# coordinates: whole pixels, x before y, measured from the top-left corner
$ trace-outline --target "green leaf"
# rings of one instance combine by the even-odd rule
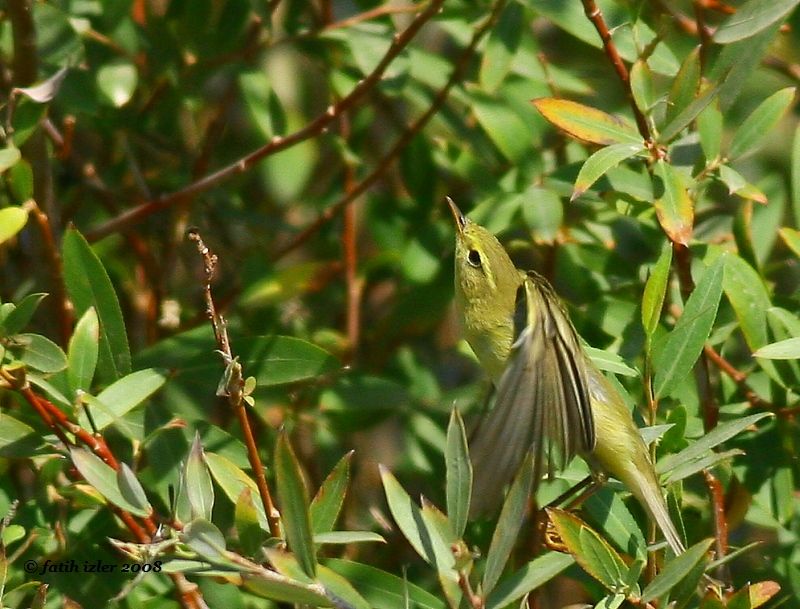
[[[672,165],[662,160],[658,160],[655,167],[655,175],[660,179],[663,194],[654,202],[659,223],[671,240],[687,246],[692,236],[694,219],[694,204],[687,190],[683,177]]]
[[[374,609],[356,590],[347,579],[323,565],[318,565],[318,580],[324,586],[328,596],[335,599],[335,606],[347,607],[349,609]]]
[[[312,526],[312,530],[315,536],[332,531],[341,510],[350,479],[350,464],[354,451],[351,450],[342,457],[323,482],[311,503],[309,512]]]
[[[262,545],[267,539],[267,533],[261,527],[259,522],[258,513],[253,500],[253,495],[249,487],[245,487],[240,494],[236,502],[234,516],[234,520],[236,528],[238,539],[244,554],[252,557],[257,555]]]
[[[800,358],[800,337],[794,337],[766,345],[753,352],[753,356],[768,359],[796,359]]]
[[[800,257],[800,231],[788,227],[779,228],[779,234],[783,240],[796,256]]]
[[[214,562],[223,561],[226,550],[225,538],[221,531],[212,523],[202,518],[198,518],[190,522],[180,533],[180,539],[202,558]]]
[[[463,536],[468,518],[470,498],[472,491],[472,466],[469,458],[466,432],[462,418],[458,410],[454,408],[451,412],[450,420],[448,425],[445,455],[446,469],[446,485],[447,511],[455,536],[459,538]]]
[[[518,535],[523,522],[528,500],[533,486],[533,460],[529,452],[523,461],[517,473],[503,505],[488,551],[482,582],[482,588],[485,595],[490,595],[501,576],[513,548],[518,540]]]
[[[744,451],[737,449],[733,449],[722,452],[713,452],[695,460],[689,461],[675,466],[664,480],[664,484],[671,484],[687,478],[701,471],[710,469],[720,463],[730,461],[735,457],[744,454]]]
[[[3,173],[15,165],[21,158],[21,154],[19,149],[13,146],[0,149],[0,173]]]
[[[6,306],[13,307],[9,313],[0,321],[0,335],[7,336],[16,334],[27,326],[38,307],[40,303],[47,295],[46,293],[34,293],[26,296],[15,305],[7,304]],[[0,218],[0,224],[2,224],[2,218]]]
[[[571,197],[573,201],[585,192],[601,177],[610,169],[616,166],[624,160],[634,156],[645,150],[641,142],[636,144],[622,143],[609,145],[593,153],[583,164],[577,176]]]
[[[100,332],[99,321],[94,307],[89,307],[78,322],[69,341],[67,359],[68,363],[67,376],[70,388],[74,392],[89,392],[97,365],[99,350],[99,342]]]
[[[755,150],[768,136],[789,108],[795,96],[795,87],[787,87],[775,93],[761,103],[744,121],[735,133],[731,143],[728,155],[729,159],[735,159]]]
[[[753,352],[768,343],[766,311],[772,306],[765,286],[759,274],[741,258],[734,254],[728,254],[723,283],[725,293],[733,308],[748,346]]]
[[[645,603],[655,600],[668,592],[684,578],[705,556],[714,539],[706,539],[694,545],[678,556],[669,561],[661,572],[647,585],[642,594],[641,600]]]
[[[707,163],[714,161],[719,158],[721,151],[721,142],[723,130],[723,117],[721,112],[719,99],[714,99],[697,117],[697,128],[699,135],[701,144]]]
[[[646,559],[646,540],[634,518],[622,499],[620,494],[608,488],[602,488],[587,498],[583,505],[592,523],[600,527],[610,541],[614,543],[618,549],[635,558]]]
[[[445,609],[445,603],[422,588],[406,580],[368,565],[341,559],[329,559],[324,561],[327,567],[346,578],[370,604],[375,609],[396,609],[407,606],[409,601],[415,609]]]
[[[105,406],[105,410],[92,412],[92,418],[98,431],[102,430],[109,425],[122,419],[126,414],[149,398],[162,387],[167,378],[161,373],[151,368],[134,372],[118,380],[109,386],[96,396],[97,401]],[[82,426],[89,427],[89,421],[85,414],[81,413],[78,420]]]
[[[470,89],[471,109],[480,125],[490,139],[501,153],[511,162],[519,162],[532,150],[534,134],[530,125],[526,124],[520,116],[510,108],[508,103],[492,95],[487,94],[482,91]]]
[[[513,59],[518,49],[523,28],[518,27],[524,18],[522,6],[518,3],[512,2],[504,8],[496,24],[490,31],[482,58],[480,69],[479,80],[481,86],[486,92],[493,93],[508,74]]]
[[[28,214],[27,210],[21,207],[13,206],[0,209],[0,246],[20,232],[27,222]]]
[[[381,465],[380,472],[383,485],[390,511],[398,526],[415,551],[442,575],[453,580],[457,578],[454,568],[455,562],[450,546],[435,527],[423,517],[421,510],[412,500],[387,468]]]
[[[325,594],[324,588],[319,584],[310,584],[296,581],[267,569],[263,569],[256,574],[242,574],[244,585],[246,589],[264,598],[280,602],[293,603],[315,607],[333,607],[334,603]]]
[[[93,486],[107,500],[120,508],[137,516],[144,517],[149,516],[149,510],[142,507],[130,501],[122,492],[115,470],[105,463],[98,457],[86,449],[79,447],[74,447],[69,449],[72,461],[76,468],[87,482]]]
[[[196,431],[190,452],[184,468],[185,489],[190,506],[192,519],[201,518],[207,520],[211,520],[214,502],[214,490],[210,474],[205,462],[204,453],[200,438],[199,432]]]
[[[653,80],[653,75],[646,61],[639,59],[633,63],[630,73],[630,84],[635,103],[641,112],[647,114],[656,103],[656,97]]]
[[[24,333],[13,336],[13,343],[19,349],[18,358],[28,366],[45,374],[58,372],[67,368],[67,357],[58,345],[42,335]]]
[[[623,376],[638,377],[640,372],[629,366],[621,356],[609,351],[588,346],[589,345],[583,345],[584,350],[591,360],[600,370]]]
[[[257,486],[253,480],[240,468],[234,463],[222,455],[207,451],[205,455],[206,463],[212,476],[222,490],[232,503],[236,503],[244,490],[248,488],[255,499],[259,497]],[[258,498],[254,503],[262,529],[269,530],[266,516],[262,502]]]
[[[684,449],[678,453],[669,455],[659,461],[656,466],[656,471],[661,475],[669,472],[680,465],[703,457],[712,449],[738,434],[752,425],[765,418],[775,416],[771,413],[765,412],[736,419],[719,424],[715,428],[691,443]]]
[[[137,506],[137,508],[149,514],[152,514],[152,507],[141,484],[135,474],[127,464],[122,462],[117,473],[117,482],[121,493],[124,498],[133,505]]]
[[[564,210],[560,196],[553,190],[534,185],[529,187],[520,196],[523,218],[527,226],[531,230],[534,242],[551,244],[555,243],[564,220]]]
[[[572,555],[550,552],[533,560],[511,575],[501,580],[486,600],[486,609],[501,609],[509,606],[512,602],[516,601],[537,588],[545,584],[575,562]]]
[[[96,77],[98,87],[101,93],[108,102],[113,106],[117,108],[121,107],[128,103],[134,94],[138,81],[138,77],[136,68],[133,64],[121,62],[104,64],[98,71]]]
[[[33,198],[33,171],[30,163],[27,160],[23,159],[10,169],[6,178],[10,189],[15,201],[19,203],[23,203]]]
[[[717,86],[709,87],[702,91],[698,97],[687,106],[676,116],[668,123],[663,128],[658,137],[658,141],[665,144],[670,142],[699,115],[703,112],[706,108],[717,96],[721,92],[721,88],[718,84]]]
[[[698,45],[685,57],[678,72],[673,79],[668,96],[665,119],[668,124],[677,116],[694,100],[699,90],[701,73],[700,56],[700,49]]]
[[[316,560],[308,507],[309,503],[308,494],[299,462],[284,432],[280,434],[276,445],[274,463],[281,514],[289,549],[296,554],[304,571],[308,576],[314,578],[316,571]]]
[[[722,290],[723,273],[728,255],[721,255],[714,264],[705,271],[702,278],[687,301],[682,314],[674,328],[664,339],[663,349],[656,350],[657,356],[654,362],[655,371],[654,388],[655,395],[660,398],[672,392],[685,380],[698,358],[711,331],[717,312]]]
[[[790,177],[791,183],[791,198],[793,211],[794,223],[795,227],[800,227],[800,124],[795,130],[792,144],[791,157],[791,173]]]
[[[558,509],[548,509],[547,513],[559,536],[579,565],[588,573],[611,591],[616,591],[624,588],[628,568],[617,552],[598,534],[574,514]]]
[[[381,543],[386,543],[386,539],[377,533],[369,531],[330,531],[323,533],[315,533],[313,539],[315,544],[331,544],[344,545],[354,543],[372,543],[376,542]]]
[[[583,141],[607,146],[612,144],[623,143],[642,146],[643,142],[642,137],[630,123],[618,117],[613,116],[595,108],[565,99],[549,98],[538,98],[532,102],[546,120],[569,135]]]
[[[128,341],[121,309],[109,277],[101,262],[82,235],[74,229],[69,229],[64,236],[62,250],[65,283],[78,315],[82,315],[90,307],[95,306],[100,324],[100,345],[99,370],[105,381],[113,381],[129,373],[131,369]]]
[[[32,456],[43,443],[40,434],[35,431],[32,427],[4,413],[0,413],[0,457],[19,458],[24,458]]]
[[[642,300],[642,323],[648,340],[652,340],[653,335],[657,329],[660,318],[667,287],[672,257],[672,247],[668,242],[662,249],[660,256],[656,262],[646,283]]]
[[[726,44],[748,38],[760,32],[788,15],[797,5],[799,0],[750,0],[742,5],[717,28],[713,36],[714,43]]]

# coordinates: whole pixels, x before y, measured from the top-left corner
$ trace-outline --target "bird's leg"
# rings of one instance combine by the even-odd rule
[[[605,473],[598,471],[593,471],[590,475],[573,487],[570,491],[577,492],[582,489],[582,492],[568,504],[564,509],[573,509],[581,505],[587,499],[602,488],[607,480]]]

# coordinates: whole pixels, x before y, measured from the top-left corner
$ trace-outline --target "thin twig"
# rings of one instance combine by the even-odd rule
[[[716,561],[721,559],[728,553],[728,525],[724,505],[724,494],[722,486],[719,480],[709,469],[703,471],[706,484],[713,499],[712,503],[713,507],[713,514],[715,533],[715,537]],[[726,565],[722,565],[716,575],[718,579],[722,579],[727,580],[725,566]]]
[[[389,48],[373,71],[356,85],[350,93],[306,125],[288,136],[275,136],[267,143],[236,161],[200,179],[177,191],[166,194],[130,209],[116,217],[87,232],[85,237],[90,241],[95,241],[117,231],[127,229],[153,214],[212,188],[234,176],[245,172],[262,159],[320,134],[338,117],[349,110],[370,90],[377,85],[386,69],[411,41],[424,24],[440,10],[444,0],[432,0],[429,6],[414,19],[404,31],[395,35]]]
[[[209,250],[196,230],[191,230],[187,237],[195,243],[204,263],[205,277],[204,289],[207,316],[211,322],[218,348],[222,355],[226,370],[232,372],[226,387],[229,403],[235,411],[243,433],[249,461],[255,477],[258,490],[268,521],[272,537],[280,538],[280,515],[274,504],[264,474],[264,467],[261,461],[245,405],[243,390],[242,366],[233,358],[224,318],[217,311],[211,292],[211,283],[217,267],[217,256]]]
[[[48,267],[51,277],[51,287],[53,295],[52,306],[58,323],[60,340],[60,345],[65,348],[72,333],[73,318],[71,305],[67,296],[63,273],[63,266],[60,252],[55,240],[48,216],[39,207],[32,198],[22,206],[28,211],[41,235],[44,253],[48,260]]]
[[[695,21],[700,41],[700,47],[699,58],[701,70],[707,65],[708,54],[713,44],[711,33],[705,23],[705,8],[700,0],[694,0],[693,5],[695,17]]]
[[[375,19],[388,15],[410,13],[420,10],[427,2],[413,5],[396,5],[386,4],[360,13],[325,26],[324,30],[327,31],[351,27],[356,24]]]
[[[631,87],[629,73],[616,47],[602,13],[594,0],[582,0],[586,16],[592,22],[602,41],[604,50],[622,83],[625,94],[629,101],[640,134],[656,158],[656,154],[659,154],[653,140],[647,120],[636,104]]]
[[[756,394],[747,382],[747,376],[744,372],[740,371],[710,345],[705,345],[704,352],[711,362],[736,383],[751,406],[774,410],[773,405]]]
[[[482,25],[476,29],[470,42],[458,58],[454,69],[447,83],[436,95],[428,109],[409,126],[405,130],[390,149],[380,160],[373,171],[369,174],[348,193],[335,203],[323,211],[318,218],[286,244],[278,249],[271,258],[273,262],[303,244],[326,224],[334,218],[353,200],[368,190],[382,175],[416,135],[439,110],[447,99],[450,91],[461,79],[470,59],[483,36],[488,32],[496,21],[506,0],[498,0],[493,6],[491,12]]]

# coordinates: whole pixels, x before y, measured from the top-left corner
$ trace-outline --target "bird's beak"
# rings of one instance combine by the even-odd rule
[[[448,196],[446,200],[449,206],[451,212],[454,218],[458,232],[461,233],[466,225],[467,219],[456,205],[452,199]]]

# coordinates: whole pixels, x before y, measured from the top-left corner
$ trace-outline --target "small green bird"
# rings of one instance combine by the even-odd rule
[[[500,501],[503,487],[509,482],[530,450],[534,461],[534,485],[545,475],[562,468],[577,454],[586,459],[592,469],[607,472],[621,480],[655,520],[676,555],[686,550],[670,517],[647,449],[620,394],[585,354],[575,330],[553,288],[542,275],[518,270],[494,234],[465,217],[451,199],[447,198],[457,226],[455,257],[455,301],[469,344],[496,387],[494,408],[484,416],[469,443],[474,472],[471,514],[488,511]]]

